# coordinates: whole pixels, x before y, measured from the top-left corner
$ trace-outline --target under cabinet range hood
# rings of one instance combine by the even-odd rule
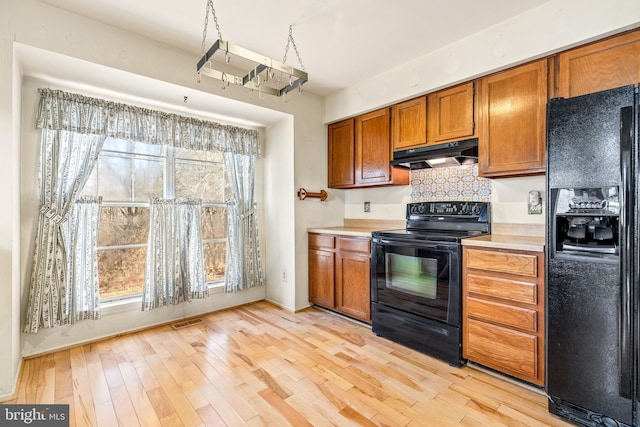
[[[473,164],[478,162],[478,138],[472,138],[472,139],[426,146],[418,148],[396,151],[393,154],[394,159],[390,162],[393,167],[408,169],[413,170],[420,169]]]

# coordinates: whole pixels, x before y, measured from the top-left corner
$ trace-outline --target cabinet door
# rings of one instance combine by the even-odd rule
[[[308,254],[309,262],[309,300],[314,303],[329,308],[335,308],[335,295],[334,290],[335,286],[334,279],[334,267],[335,261],[333,252],[314,249],[310,249]]]
[[[483,78],[481,82],[481,107],[479,153],[479,175],[488,177],[525,175],[545,173],[545,146],[546,106],[548,89],[547,84],[548,73],[547,60],[544,59]]]
[[[491,324],[468,319],[466,331],[466,345],[463,351],[464,357],[508,374],[539,384],[540,379],[539,370],[540,363],[538,347],[540,342],[537,336],[533,334],[529,334],[510,329],[497,326]]]
[[[355,146],[354,119],[349,119],[329,125],[328,128],[328,186],[331,188],[341,188],[353,186],[355,183]]]
[[[425,145],[427,141],[427,106],[426,97],[424,96],[419,98],[408,101],[392,106],[391,112],[392,134],[392,145],[394,151]]]
[[[640,30],[591,44],[562,53],[558,55],[558,96],[566,98],[587,94],[640,82]]]
[[[389,183],[391,181],[390,170],[391,172],[390,161],[391,153],[390,142],[389,108],[379,110],[356,117],[356,159],[355,166],[356,180],[356,185],[372,185]]]
[[[468,138],[474,135],[475,122],[474,83],[470,82],[465,84],[433,93],[428,96],[428,118],[427,125],[428,139],[429,143],[439,143],[444,141]]]
[[[370,323],[370,257],[366,255],[346,252],[337,252],[336,257],[336,309],[348,315]]]

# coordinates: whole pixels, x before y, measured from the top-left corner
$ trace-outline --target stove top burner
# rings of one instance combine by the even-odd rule
[[[483,234],[482,232],[470,231],[440,231],[418,230],[396,229],[398,230],[390,230],[376,231],[372,233],[372,237],[395,238],[402,238],[406,239],[427,241],[448,242],[458,242],[463,238],[475,236]]]
[[[489,202],[468,202],[450,201],[448,202],[424,202],[407,204],[406,212],[407,224],[406,229],[377,231],[371,234],[375,237],[398,238],[414,240],[446,242],[458,242],[463,238],[486,234],[490,231]]]

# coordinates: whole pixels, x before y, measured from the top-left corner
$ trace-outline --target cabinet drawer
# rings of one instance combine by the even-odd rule
[[[367,254],[370,254],[370,239],[362,239],[352,238],[336,237],[336,248],[343,251],[355,252]]]
[[[538,277],[538,273],[537,256],[535,255],[506,252],[494,250],[490,251],[478,250],[473,249],[466,252],[465,262],[467,267],[495,272],[506,273],[531,277]]]
[[[525,303],[534,305],[538,303],[537,287],[536,283],[484,276],[473,274],[466,274],[466,292],[469,294],[476,294],[499,298],[510,301]]]
[[[474,320],[467,320],[467,338],[464,356],[468,359],[517,377],[530,380],[536,380],[538,372],[538,344],[536,336],[507,329]]]
[[[469,297],[466,300],[466,313],[468,317],[486,321],[520,329],[532,332],[537,332],[537,311],[519,307],[510,306],[493,302],[481,300]]]
[[[315,234],[309,234],[309,247],[333,249],[335,246],[335,236],[331,235]]]

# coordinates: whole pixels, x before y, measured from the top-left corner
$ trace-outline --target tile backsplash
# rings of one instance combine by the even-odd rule
[[[415,170],[411,171],[411,202],[436,201],[476,201],[487,202],[491,201],[491,180],[484,178],[478,176],[478,164],[472,165],[447,167]]]

